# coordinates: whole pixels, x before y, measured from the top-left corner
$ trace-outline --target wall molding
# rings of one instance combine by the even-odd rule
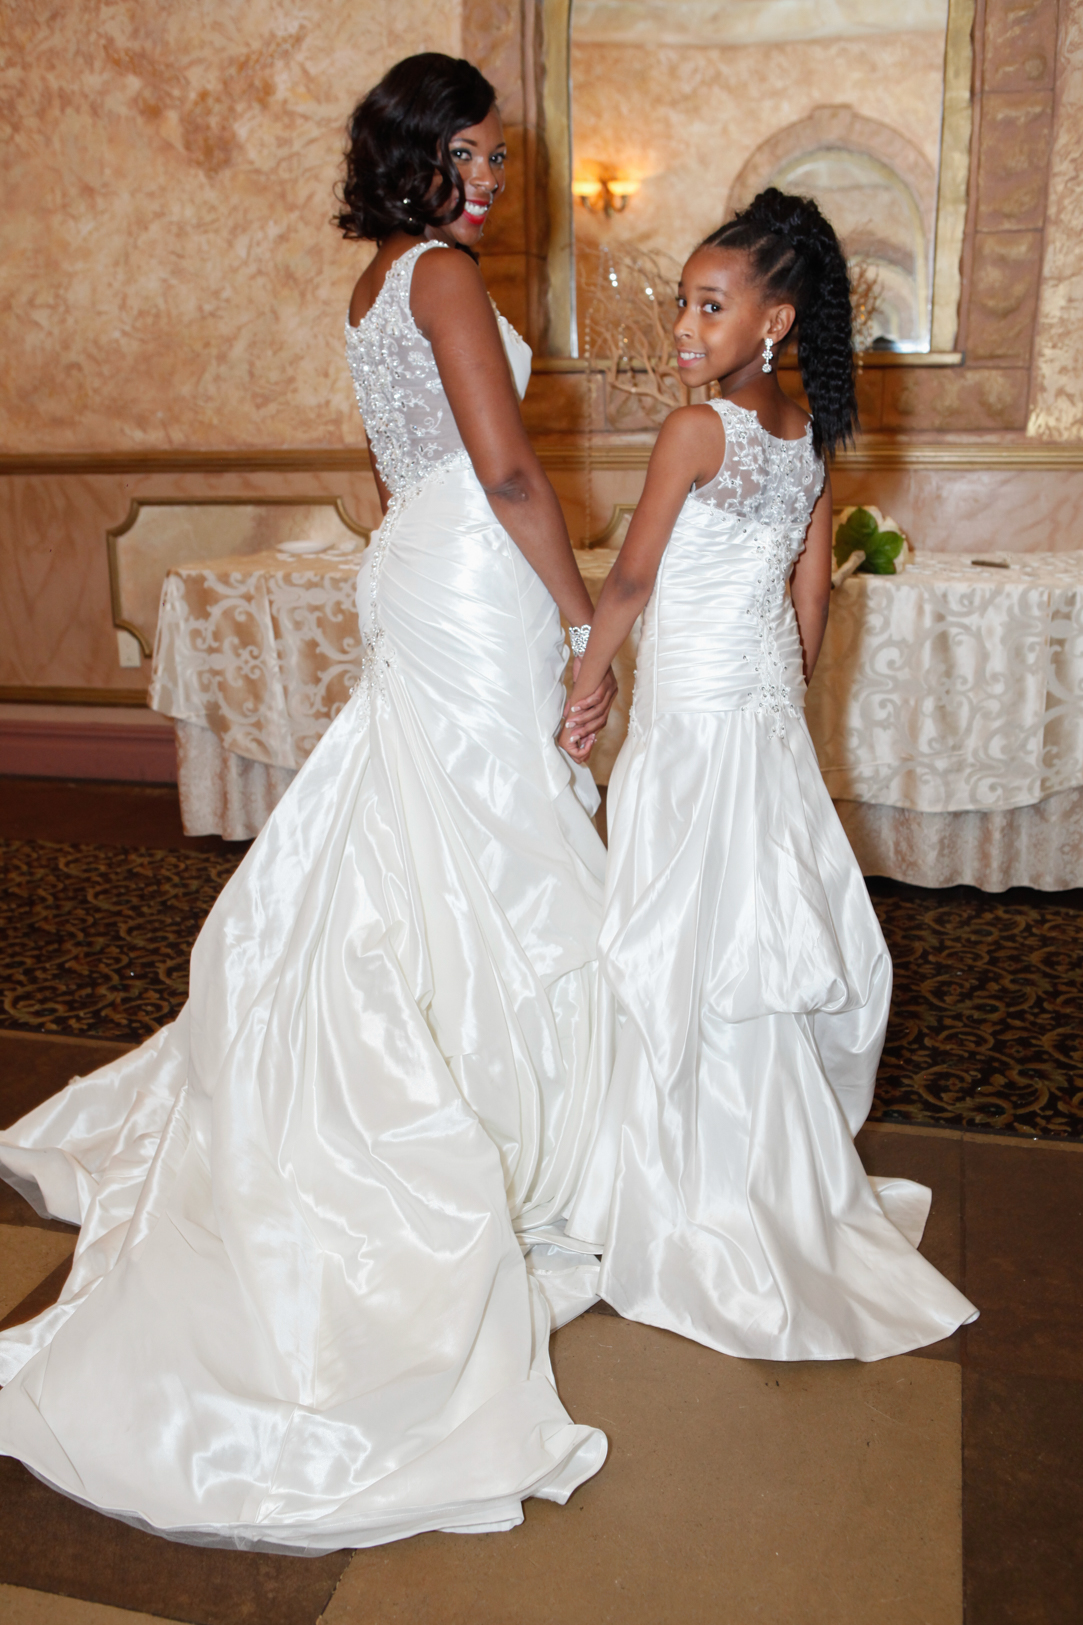
[[[120,453],[0,454],[0,476],[130,475],[137,474],[219,474],[261,472],[368,472],[371,465],[365,448],[287,449],[256,452],[215,452],[167,451]],[[842,469],[882,469],[911,468],[975,470],[1083,470],[1083,442],[1058,443],[1029,440],[908,440],[891,434],[870,434],[836,456],[833,466]],[[653,430],[634,435],[586,430],[578,433],[547,433],[535,438],[535,449],[543,466],[553,471],[645,469],[655,440]]]
[[[98,706],[147,709],[148,690],[144,688],[111,689],[80,687],[8,686],[0,686],[0,704],[18,704],[67,705],[97,707]]]
[[[177,776],[175,733],[166,720],[148,711],[145,719],[107,720],[99,718],[80,719],[77,713],[63,718],[43,712],[41,716],[5,715],[0,711],[0,772],[5,775],[175,784]]]
[[[371,465],[367,448],[359,447],[299,448],[218,451],[174,450],[136,450],[128,452],[32,453],[0,453],[0,475],[53,475],[80,474],[101,475],[158,473],[307,472],[370,471]]]
[[[1083,443],[1059,444],[1020,441],[994,442],[907,441],[891,435],[861,437],[856,446],[838,452],[831,467],[844,471],[912,469],[919,470],[995,471],[1026,470],[1036,471],[1083,470]],[[645,470],[654,444],[654,435],[624,436],[597,432],[592,436],[552,438],[534,444],[543,467],[553,472]]]

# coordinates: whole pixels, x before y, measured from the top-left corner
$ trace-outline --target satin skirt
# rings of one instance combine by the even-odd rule
[[[557,1397],[548,1356],[549,1328],[596,1301],[598,1259],[563,1239],[563,1217],[593,1136],[609,1064],[595,965],[605,855],[590,818],[597,794],[552,743],[562,710],[563,639],[553,600],[494,518],[471,470],[460,468],[430,481],[373,540],[358,587],[364,616],[374,580],[382,656],[310,758],[215,905],[193,950],[189,1002],[179,1019],[126,1058],[72,1084],[0,1137],[0,1164],[43,1212],[82,1225],[71,1276],[58,1305],[0,1338],[0,1447],[64,1493],[142,1526],[191,1542],[309,1553],[381,1543],[427,1529],[490,1530],[514,1526],[529,1494],[561,1502],[604,1461],[605,1435],[572,1422]]]
[[[975,1315],[974,1307],[916,1252],[930,1204],[930,1191],[909,1181],[868,1179],[852,1142],[870,1107],[890,1003],[891,962],[865,887],[822,780],[803,717],[786,718],[783,738],[768,718],[745,711],[664,712],[623,748],[610,788],[610,847],[601,959],[622,1020],[611,1090],[568,1229],[604,1250],[599,1292],[623,1315],[680,1333],[727,1354],[768,1359],[876,1359],[930,1344]]]

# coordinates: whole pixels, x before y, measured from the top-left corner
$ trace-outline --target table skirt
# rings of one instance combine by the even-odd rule
[[[931,889],[964,884],[995,893],[1017,885],[1045,891],[1060,891],[1083,886],[1083,787],[1055,793],[1037,804],[1007,810],[934,813],[839,799],[834,804],[864,874],[884,876]]]
[[[256,836],[296,775],[296,770],[262,763],[227,750],[213,730],[198,723],[175,719],[178,783],[183,830],[187,836],[221,835],[225,840],[249,840]]]
[[[1083,886],[1083,788],[1056,793],[1036,805],[1006,811],[935,813],[843,800],[834,803],[864,874],[884,876],[923,887],[938,888],[964,883],[992,893],[1020,885],[1053,892]],[[181,811],[185,833],[191,836],[217,834],[228,840],[248,840],[256,835],[295,775],[292,769],[270,766],[227,751],[209,728],[179,720],[175,722]]]

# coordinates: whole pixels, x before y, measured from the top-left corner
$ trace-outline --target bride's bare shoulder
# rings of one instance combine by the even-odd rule
[[[422,332],[427,334],[430,327],[444,321],[471,321],[492,313],[479,267],[469,255],[454,249],[442,248],[419,256],[413,275],[410,298],[411,310]]]

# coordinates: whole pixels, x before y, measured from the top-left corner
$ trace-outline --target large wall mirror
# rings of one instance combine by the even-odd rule
[[[870,294],[863,342],[875,353],[912,357],[953,352],[958,319],[961,254],[969,163],[973,0],[570,0],[555,16],[556,0],[549,3],[556,32],[564,27],[571,141],[554,190],[571,182],[571,200],[555,198],[551,278],[554,353],[583,355],[583,312],[606,255],[646,254],[656,265],[678,266],[694,244],[767,184],[815,197],[832,222]]]

